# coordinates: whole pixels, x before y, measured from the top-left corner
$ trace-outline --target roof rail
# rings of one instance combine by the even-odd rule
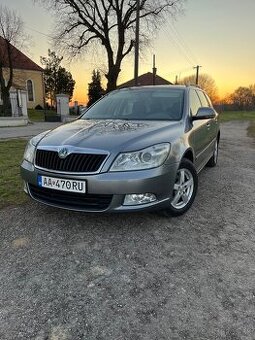
[[[187,86],[185,87],[192,86],[202,89],[201,86],[200,86],[197,84],[189,83],[184,85]]]

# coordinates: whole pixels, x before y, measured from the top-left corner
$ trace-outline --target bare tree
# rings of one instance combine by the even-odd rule
[[[218,96],[218,90],[215,81],[210,75],[206,74],[200,74],[199,79],[199,85],[202,89],[206,91],[213,103],[217,102],[219,97]],[[188,76],[182,79],[181,83],[187,85],[194,85],[196,81],[196,76],[194,75],[190,75],[192,76]]]
[[[239,110],[253,110],[255,106],[255,96],[253,91],[254,89],[252,85],[249,87],[241,87],[237,88],[231,96],[232,104]]]
[[[249,84],[249,89],[251,90],[254,97],[255,97],[255,84],[251,84],[250,86]]]
[[[19,47],[21,48],[23,44],[27,37],[24,33],[24,24],[20,17],[18,16],[16,12],[11,10],[4,6],[0,5],[0,85],[1,95],[3,103],[2,110],[0,111],[0,115],[11,115],[10,93],[10,89],[13,83],[13,66],[17,57],[17,51],[15,47]]]
[[[44,4],[47,2],[50,8],[56,11],[56,15],[57,21],[55,29],[57,33],[55,39],[62,46],[72,55],[76,55],[90,45],[95,45],[98,51],[100,45],[106,53],[107,63],[107,71],[105,75],[107,79],[107,92],[116,88],[117,81],[121,68],[121,64],[123,60],[134,48],[134,33],[136,17],[137,0],[37,0]],[[167,17],[176,16],[182,9],[185,0],[140,0],[141,39],[145,40],[152,36],[155,31],[163,24],[163,20]]]

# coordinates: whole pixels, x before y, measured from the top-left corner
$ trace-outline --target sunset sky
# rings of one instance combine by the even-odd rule
[[[156,53],[156,62],[159,75],[171,81],[175,81],[175,76],[184,77],[193,73],[193,66],[198,65],[202,66],[201,72],[211,75],[215,80],[221,97],[230,93],[239,86],[247,86],[255,83],[255,28],[254,24],[255,0],[245,0],[241,1],[233,0],[186,0],[185,13],[174,22],[166,23],[151,46],[143,55],[140,65],[139,74],[151,71],[152,65],[152,55]],[[53,14],[47,12],[31,0],[1,0],[1,3],[11,9],[15,9],[22,18],[25,23],[26,32],[32,37],[32,45],[27,54],[40,65],[40,55],[46,56],[48,48],[52,48],[50,40],[47,36],[51,34],[51,29],[54,23]],[[64,64],[71,71],[76,82],[76,86],[73,100],[77,100],[81,103],[86,103],[87,85],[91,78],[92,69],[97,67],[98,60],[86,54],[82,60]],[[133,54],[122,64],[122,71],[119,79],[119,83],[126,81],[133,78]],[[103,60],[99,60],[101,66]]]

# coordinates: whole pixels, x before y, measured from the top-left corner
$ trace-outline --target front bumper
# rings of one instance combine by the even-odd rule
[[[177,170],[178,168],[178,163],[168,165],[166,164],[158,168],[146,170],[129,172],[111,172],[88,175],[66,174],[58,174],[47,171],[40,170],[32,166],[31,164],[24,160],[21,165],[21,175],[25,183],[26,192],[34,199],[42,203],[56,207],[71,210],[89,212],[119,212],[138,211],[164,208],[169,204],[172,193]],[[85,180],[87,184],[87,194],[66,195],[58,199],[60,193],[57,191],[55,196],[53,191],[46,191],[41,195],[36,195],[37,179],[38,175],[63,178],[68,179]],[[124,199],[126,194],[140,194],[142,193],[152,193],[156,195],[157,200],[151,203],[128,206],[123,205]],[[92,198],[95,203],[97,197],[100,201],[105,195],[109,198],[107,205],[95,205],[78,204],[80,199],[82,204],[88,199]]]

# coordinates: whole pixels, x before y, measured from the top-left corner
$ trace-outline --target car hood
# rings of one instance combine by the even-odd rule
[[[87,120],[79,119],[74,122],[63,125],[51,131],[39,142],[38,147],[49,147],[70,146],[78,148],[93,149],[110,152],[115,151],[127,151],[138,150],[158,143],[169,142],[178,135],[182,125],[180,122],[160,121],[134,121],[112,120]]]

